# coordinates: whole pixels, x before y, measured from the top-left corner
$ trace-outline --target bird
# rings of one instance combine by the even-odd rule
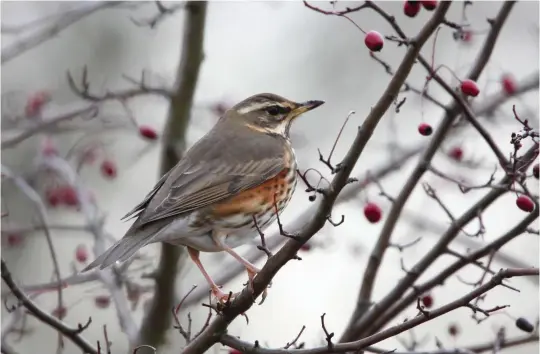
[[[158,242],[162,242],[186,248],[191,259],[199,269],[209,286],[214,297],[221,302],[230,300],[230,295],[223,292],[208,273],[199,259],[200,252],[226,252],[243,265],[247,271],[250,285],[260,270],[233,249],[249,242],[279,217],[291,199],[297,183],[297,160],[289,136],[291,125],[297,117],[324,104],[320,99],[298,103],[272,93],[260,93],[247,98],[227,110],[207,133],[190,148],[173,168],[163,175],[144,199],[121,219],[125,221],[136,219],[124,236],[88,265],[82,272],[97,268],[104,269],[118,262],[125,262],[144,246]]]

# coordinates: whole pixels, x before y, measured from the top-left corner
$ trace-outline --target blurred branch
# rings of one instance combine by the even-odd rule
[[[370,256],[358,297],[357,306],[347,328],[340,341],[350,341],[364,331],[389,305],[399,298],[402,294],[412,283],[438,256],[431,252],[414,268],[416,272],[408,274],[379,304],[366,313],[371,304],[371,297],[376,278],[395,227],[398,221],[405,204],[430,163],[451,127],[462,107],[455,99],[446,112],[444,118],[433,135],[428,147],[421,156],[419,162],[407,180],[403,188],[392,205],[375,246]],[[477,80],[487,63],[490,57],[499,34],[515,2],[505,2],[493,23],[490,31],[485,40],[484,45],[467,77],[473,81]],[[394,18],[372,3],[370,3],[372,8],[390,23],[402,39],[408,38],[396,23]]]
[[[244,353],[261,354],[317,354],[338,353],[352,351],[359,351],[365,349],[369,346],[377,343],[413,328],[462,307],[470,307],[470,302],[492,289],[502,284],[504,279],[521,276],[538,276],[539,272],[538,268],[529,268],[527,269],[502,269],[486,283],[458,299],[431,311],[422,313],[407,321],[360,340],[352,342],[335,344],[329,348],[328,346],[306,349],[265,349],[251,343],[247,343],[227,334],[222,335],[220,341],[221,343],[236,349]]]
[[[430,19],[426,23],[414,39],[415,45],[409,47],[399,67],[381,96],[359,128],[355,139],[345,157],[340,164],[340,168],[336,173],[330,185],[322,196],[322,200],[312,218],[300,231],[295,239],[290,239],[274,256],[270,257],[260,272],[254,279],[251,287],[247,286],[233,302],[222,311],[222,315],[214,320],[199,337],[192,341],[184,350],[183,354],[202,353],[206,351],[219,340],[218,334],[223,333],[231,322],[239,315],[246,312],[253,304],[253,299],[261,295],[277,272],[289,261],[294,258],[302,245],[306,242],[324,226],[338,196],[344,187],[348,184],[350,175],[364,149],[381,119],[390,106],[410,72],[422,47],[440,24],[449,8],[451,2],[441,2]]]
[[[154,17],[144,20],[138,20],[131,18],[133,23],[139,26],[147,26],[153,29],[161,22],[169,16],[173,15],[179,10],[185,8],[185,2],[178,3],[168,8],[163,5],[161,1],[155,0],[155,4],[157,8],[158,12]]]
[[[142,72],[140,80],[136,80],[128,76],[124,75],[124,78],[131,83],[136,86],[136,88],[110,92],[101,95],[90,93],[90,83],[88,79],[88,70],[86,66],[84,66],[80,82],[77,84],[69,71],[66,74],[68,84],[73,93],[85,100],[96,102],[102,102],[112,100],[124,101],[139,96],[151,94],[161,96],[168,99],[172,98],[173,92],[165,88],[153,87],[148,86],[145,81],[145,71]]]
[[[77,328],[71,328],[59,320],[43,311],[25,294],[21,291],[15,283],[3,258],[1,261],[1,276],[5,283],[10,289],[20,302],[29,312],[31,314],[39,320],[53,328],[61,334],[69,339],[85,353],[92,354],[98,354],[98,351],[80,335],[91,323],[91,317],[86,324],[79,324]]]
[[[47,131],[66,121],[81,117],[84,119],[94,117],[98,114],[98,108],[92,104],[90,106],[57,116],[53,117],[45,117],[37,124],[24,131],[15,137],[3,139],[1,143],[1,148],[6,149],[15,147],[23,141],[39,133]]]
[[[56,20],[24,39],[16,42],[2,49],[1,60],[1,64],[4,64],[31,49],[52,38],[68,27],[80,20],[100,10],[117,6],[123,4],[123,1],[102,1],[98,2],[87,2],[74,9],[69,10],[65,12]]]
[[[160,175],[163,175],[175,166],[182,156],[186,146],[186,132],[189,122],[194,94],[203,57],[204,41],[204,34],[207,6],[207,1],[190,1],[185,4],[186,14],[182,44],[181,57],[176,79],[176,89],[171,98],[169,113],[163,137],[164,146],[162,151]],[[177,264],[180,258],[182,249],[162,242],[159,266],[155,273],[155,292],[149,310],[143,320],[140,333],[140,343],[155,346],[162,344],[166,333],[172,324],[172,314],[170,310],[175,300],[175,284],[178,268]]]
[[[37,167],[52,170],[60,176],[71,186],[75,189],[82,213],[88,226],[88,231],[94,236],[94,254],[102,254],[106,249],[107,232],[104,229],[104,220],[100,211],[95,204],[90,198],[88,191],[80,181],[78,175],[68,162],[56,156],[43,156],[37,163]],[[127,336],[130,343],[133,344],[137,342],[138,336],[138,329],[128,305],[128,300],[126,295],[122,288],[122,283],[118,276],[118,269],[112,267],[107,269],[96,271],[97,275],[111,295],[112,300],[115,305],[117,316],[122,330]]]
[[[39,194],[23,179],[14,175],[10,169],[3,165],[2,166],[2,174],[13,181],[17,187],[35,206],[38,212],[40,222],[42,223],[46,240],[52,260],[53,270],[58,282],[60,283],[62,278],[58,261],[58,259],[50,231],[48,227],[48,220],[46,208]],[[62,286],[58,286],[55,290],[57,290],[58,298],[57,308],[64,308]],[[62,339],[59,335],[59,346],[62,342]]]

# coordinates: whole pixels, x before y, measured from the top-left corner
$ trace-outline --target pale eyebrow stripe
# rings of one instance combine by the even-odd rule
[[[255,103],[239,109],[238,112],[240,114],[244,114],[248,113],[252,111],[271,106],[276,105],[283,107],[280,103],[274,102],[264,102],[262,103]]]

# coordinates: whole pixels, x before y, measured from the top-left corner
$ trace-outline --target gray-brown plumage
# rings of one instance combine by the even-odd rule
[[[132,210],[123,219],[137,218],[124,237],[101,255],[82,271],[86,271],[96,267],[105,268],[119,261],[126,261],[138,250],[148,244],[156,242],[164,242],[187,247],[190,255],[209,283],[215,295],[221,299],[226,295],[215,285],[198,260],[198,251],[213,252],[226,251],[245,265],[251,280],[259,270],[236,253],[233,248],[245,243],[257,235],[253,219],[257,219],[257,225],[261,230],[276,219],[275,209],[282,210],[291,198],[296,182],[296,162],[293,150],[288,140],[289,128],[295,117],[322,104],[322,101],[310,101],[300,104],[272,94],[259,94],[251,97],[239,103],[226,112],[216,125],[188,151],[178,164],[160,179],[150,193]]]

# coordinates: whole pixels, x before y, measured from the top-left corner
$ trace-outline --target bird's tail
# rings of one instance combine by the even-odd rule
[[[141,237],[135,234],[136,235],[127,235],[117,242],[80,272],[85,272],[95,268],[103,269],[109,267],[117,261],[123,262],[127,260],[137,252],[141,248],[147,245],[153,241],[154,237]]]

